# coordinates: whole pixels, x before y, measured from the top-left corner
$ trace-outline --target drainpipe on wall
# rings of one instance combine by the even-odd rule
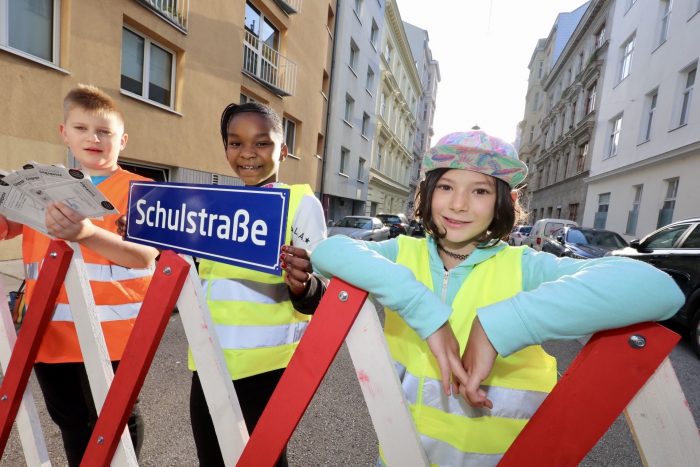
[[[333,88],[335,79],[334,70],[334,66],[338,41],[336,39],[341,9],[340,7],[343,0],[336,0],[336,10],[333,39],[333,48],[331,57],[330,72],[330,81],[328,93],[328,104],[326,117],[325,130],[322,165],[320,188],[320,199],[326,221],[329,219],[329,208],[330,200],[328,195],[324,193],[325,183],[326,157],[329,139],[329,127],[332,105]]]

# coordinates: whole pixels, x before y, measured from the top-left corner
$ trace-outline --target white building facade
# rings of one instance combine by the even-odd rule
[[[328,220],[336,221],[347,215],[361,215],[365,213],[365,202],[367,198],[372,148],[376,137],[377,123],[376,113],[381,72],[380,65],[380,53],[383,41],[384,19],[384,0],[345,0],[337,2],[335,30],[335,47],[329,95],[323,97],[329,101],[325,158],[322,182],[322,202]]]
[[[419,173],[422,156],[431,147],[431,140],[434,135],[433,124],[436,107],[437,89],[441,78],[438,61],[433,58],[429,43],[429,32],[408,23],[404,22],[404,27],[415,62],[416,68],[419,74],[422,92],[417,111],[416,131],[412,147],[414,158],[410,172],[409,185],[410,190],[406,213],[409,218],[413,217],[415,195],[419,180]]]
[[[583,224],[617,231],[629,239],[637,238],[673,221],[700,215],[700,99],[696,90],[698,61],[700,54],[700,0],[620,0],[615,3],[608,48],[608,69],[600,86],[598,115],[587,192]]]
[[[369,177],[367,200],[364,211],[367,215],[403,213],[407,212],[410,190],[410,172],[414,158],[412,148],[416,130],[416,116],[418,104],[421,94],[421,83],[403,26],[396,0],[386,0],[380,67],[380,79],[376,112],[377,116]]]

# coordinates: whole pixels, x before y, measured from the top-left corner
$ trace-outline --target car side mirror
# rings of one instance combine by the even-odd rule
[[[639,250],[640,248],[640,240],[638,239],[634,239],[630,241],[629,246],[632,248]]]
[[[557,241],[562,244],[564,243],[564,239],[562,235],[557,235],[556,238]]]

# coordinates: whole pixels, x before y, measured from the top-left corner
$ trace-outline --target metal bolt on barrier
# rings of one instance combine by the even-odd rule
[[[341,291],[338,295],[338,297],[341,302],[345,302],[348,300],[349,296],[349,294],[345,291]]]
[[[0,397],[1,402],[2,401],[6,401],[8,398],[8,396],[6,395],[2,395],[2,397]]]
[[[104,438],[103,436],[99,436],[97,439],[97,444],[103,444],[104,442]]]
[[[52,252],[48,255],[52,258],[55,258],[59,255],[55,252]]]
[[[628,342],[631,347],[638,349],[645,347],[646,343],[646,339],[644,336],[635,334],[629,337]]]
[[[166,275],[171,275],[172,271],[171,267],[167,266],[163,269],[163,273]]]

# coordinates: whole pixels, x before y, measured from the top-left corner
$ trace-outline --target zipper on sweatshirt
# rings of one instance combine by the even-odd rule
[[[450,272],[446,269],[443,274],[442,288],[441,293],[441,298],[443,303],[447,303],[446,300],[447,296],[448,284]]]

